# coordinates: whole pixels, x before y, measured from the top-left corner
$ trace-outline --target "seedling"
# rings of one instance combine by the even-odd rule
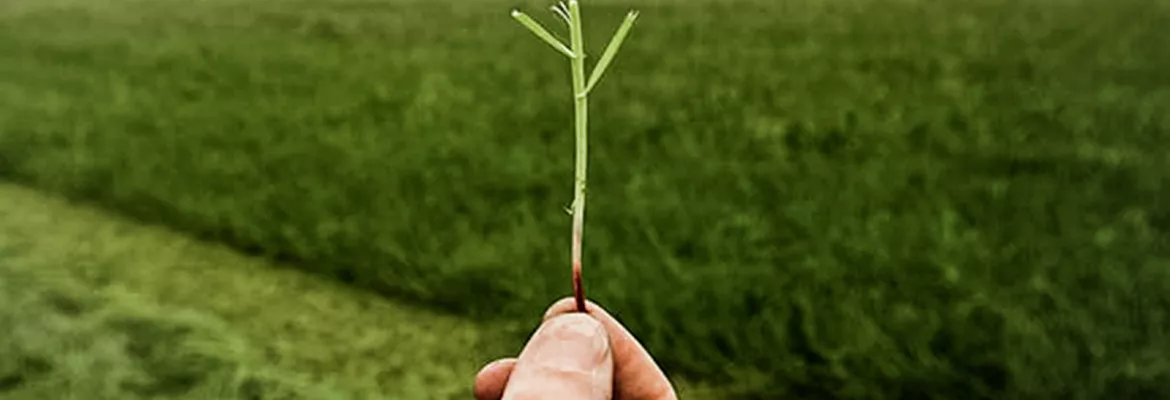
[[[584,291],[582,279],[582,249],[585,208],[587,167],[587,137],[588,95],[601,78],[613,59],[638,16],[638,11],[630,11],[606,47],[596,65],[586,80],[585,63],[586,54],[582,34],[582,15],[578,0],[569,0],[567,5],[562,1],[550,8],[564,22],[569,30],[570,43],[568,46],[530,17],[519,10],[513,10],[510,15],[557,51],[570,59],[575,120],[575,149],[576,147],[574,198],[568,213],[572,216],[572,238],[571,257],[573,288],[576,307],[579,312],[586,312]]]

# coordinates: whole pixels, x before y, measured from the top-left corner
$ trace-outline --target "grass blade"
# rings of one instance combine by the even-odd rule
[[[513,18],[517,20],[540,38],[553,47],[553,48],[571,58],[577,58],[572,50],[558,40],[548,31],[537,22],[527,15],[517,10],[513,10],[511,14]]]
[[[612,61],[638,16],[638,11],[630,11],[607,46],[597,64],[593,70],[586,86],[585,93],[588,93],[600,79],[607,68]]]

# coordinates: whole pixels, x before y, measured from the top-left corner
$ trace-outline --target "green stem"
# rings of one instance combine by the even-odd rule
[[[638,15],[635,10],[629,13],[603,53],[592,74],[586,80],[585,55],[582,31],[582,18],[578,0],[569,0],[567,10],[563,3],[553,6],[553,11],[568,23],[570,31],[570,46],[566,46],[538,23],[520,11],[514,9],[511,14],[514,18],[555,49],[570,58],[571,66],[575,119],[574,125],[576,150],[574,190],[574,197],[570,212],[572,216],[572,247],[571,252],[574,295],[578,311],[586,312],[584,291],[582,280],[582,256],[586,190],[588,143],[587,139],[588,93],[597,83],[616,54]]]
[[[588,144],[587,137],[588,100],[586,91],[585,54],[582,32],[582,19],[578,0],[569,0],[571,48],[576,57],[571,58],[572,79],[575,117],[576,160],[575,165],[575,190],[572,208],[572,248],[571,253],[573,273],[574,294],[578,311],[585,312],[584,293],[582,281],[582,255],[586,189]]]

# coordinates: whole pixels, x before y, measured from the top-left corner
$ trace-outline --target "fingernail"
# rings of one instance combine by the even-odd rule
[[[608,346],[608,339],[603,327],[598,321],[587,315],[578,313],[560,316],[550,320],[542,330],[544,335],[548,335],[548,339],[538,351],[546,356],[537,358],[546,366],[558,369],[577,371],[592,371],[603,363]]]

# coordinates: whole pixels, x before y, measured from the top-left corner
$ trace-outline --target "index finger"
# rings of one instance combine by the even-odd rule
[[[614,367],[614,398],[624,400],[677,400],[677,396],[669,380],[650,355],[631,333],[616,319],[596,303],[587,300],[586,312],[602,323],[610,338]],[[554,303],[546,312],[544,318],[546,320],[559,315],[577,312],[574,298],[568,297]]]

